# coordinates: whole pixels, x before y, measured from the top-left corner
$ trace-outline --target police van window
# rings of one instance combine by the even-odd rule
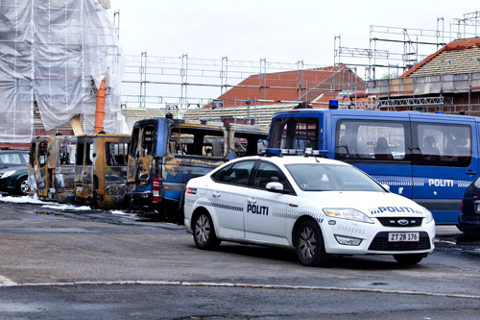
[[[262,161],[256,170],[254,179],[253,184],[254,187],[265,189],[267,184],[270,182],[279,182],[284,185],[284,190],[288,190],[290,188],[287,182],[287,179],[283,173],[279,168],[272,164],[264,161]]]
[[[296,149],[312,148],[316,150],[318,149],[318,118],[304,118],[296,117],[294,118],[281,118],[273,120],[271,127],[271,136],[269,144],[269,148]]]
[[[128,144],[126,143],[119,143],[107,142],[106,145],[106,158],[107,166],[126,166],[127,162],[127,156]]]
[[[216,130],[206,130],[191,128],[172,128],[170,134],[168,148],[170,153],[176,155],[187,155],[205,157],[214,157],[218,158],[223,157],[225,152],[223,130],[214,131]]]
[[[248,182],[251,171],[252,172],[255,161],[240,161],[242,162],[237,162],[228,168],[223,174],[224,175],[219,176],[217,181],[230,184],[241,185],[248,185]]]
[[[335,146],[335,159],[359,159],[382,160],[388,160],[392,161],[405,160],[408,153],[407,142],[407,133],[406,124],[401,122],[363,121],[344,120],[337,123]]]
[[[471,139],[472,134],[470,126],[466,125],[457,125],[430,123],[416,123],[414,126],[414,140],[416,145],[414,149],[416,157],[416,162],[421,165],[438,166],[450,166],[465,167],[469,165],[471,161],[472,148]]]

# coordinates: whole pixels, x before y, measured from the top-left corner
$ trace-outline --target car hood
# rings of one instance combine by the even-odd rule
[[[4,173],[10,171],[24,170],[28,170],[28,167],[24,166],[12,166],[8,167],[4,167],[0,168],[0,173]]]
[[[305,192],[304,197],[320,203],[323,208],[353,208],[362,212],[371,217],[412,216],[425,217],[424,208],[411,200],[393,193],[381,192],[349,191],[323,191],[321,192]]]

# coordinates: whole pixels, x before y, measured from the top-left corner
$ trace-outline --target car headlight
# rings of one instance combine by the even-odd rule
[[[6,178],[12,175],[17,171],[13,170],[11,171],[7,171],[1,175],[1,178]]]
[[[326,215],[332,217],[344,219],[373,224],[374,223],[372,219],[363,213],[357,210],[349,208],[325,208],[323,210]]]
[[[434,219],[432,214],[428,209],[424,208],[423,209],[425,216],[425,222],[426,224],[431,223],[431,222],[435,220]]]

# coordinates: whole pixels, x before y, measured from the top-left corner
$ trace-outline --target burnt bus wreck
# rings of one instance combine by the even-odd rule
[[[183,196],[186,184],[191,178],[204,175],[223,163],[235,158],[258,154],[258,142],[267,138],[267,130],[251,125],[165,118],[138,120],[134,125],[132,135],[99,133],[74,136],[38,136],[33,138],[31,143],[29,173],[33,192],[37,194],[39,199],[66,203],[73,202],[103,209],[123,208],[141,211],[157,211],[160,216],[168,216],[180,222],[183,217]]]
[[[176,213],[177,219],[182,217],[183,196],[186,183],[192,178],[204,175],[223,163],[231,159],[244,156],[258,154],[258,141],[266,138],[268,134],[266,130],[255,126],[193,120],[183,120],[164,118],[140,120],[134,124],[128,155],[127,196],[130,207],[138,209],[144,207],[153,208],[162,213]]]
[[[130,135],[124,134],[100,134],[87,134],[78,136],[77,141],[77,148],[75,166],[75,201],[76,203],[89,205],[93,207],[105,209],[119,208],[123,206],[123,202],[126,191],[127,157],[128,143],[130,139]]]
[[[36,193],[40,200],[49,201],[55,201],[61,203],[71,203],[74,199],[75,171],[75,157],[77,136],[66,136],[58,135],[56,136],[37,136],[33,138],[30,146],[29,167],[29,178],[31,193]]]

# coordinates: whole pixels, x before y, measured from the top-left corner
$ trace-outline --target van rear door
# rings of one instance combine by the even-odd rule
[[[410,114],[412,123],[412,149],[414,161],[413,172],[414,181],[413,186],[413,200],[432,211],[437,224],[456,224],[460,213],[461,201],[466,188],[472,182],[479,172],[478,153],[478,136],[474,118],[447,115],[420,114]]]

